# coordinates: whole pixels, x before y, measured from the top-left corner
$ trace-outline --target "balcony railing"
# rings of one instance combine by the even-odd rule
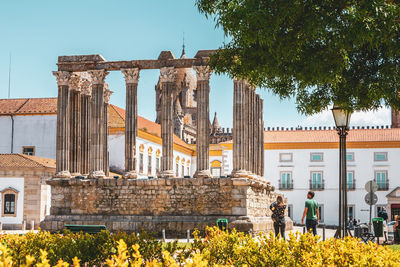
[[[354,178],[352,183],[347,183],[347,190],[355,190],[355,187],[356,181]]]
[[[291,180],[290,183],[284,183],[280,182],[279,185],[279,190],[292,190],[293,188],[293,183]]]
[[[389,190],[389,181],[387,178],[386,182],[382,183],[377,183],[378,185],[378,191],[385,191]]]
[[[324,178],[321,183],[313,183],[311,179],[309,181],[309,186],[310,190],[324,190],[325,183]]]

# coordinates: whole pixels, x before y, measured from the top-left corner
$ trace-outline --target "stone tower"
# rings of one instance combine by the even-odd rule
[[[197,93],[196,86],[197,82],[196,77],[193,72],[192,68],[178,68],[176,76],[176,85],[177,89],[174,98],[174,133],[188,143],[193,143],[196,141],[197,109]],[[161,93],[160,80],[155,87],[156,95],[156,110],[157,114],[156,123],[161,123]],[[185,50],[183,45],[182,53],[180,58],[186,58]]]

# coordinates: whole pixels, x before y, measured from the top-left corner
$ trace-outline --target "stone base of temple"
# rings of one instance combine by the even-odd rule
[[[105,178],[106,176],[104,172],[102,171],[93,171],[89,173],[88,178],[93,179]]]
[[[143,229],[150,232],[159,232],[165,229],[167,233],[179,236],[185,234],[187,230],[199,229],[204,230],[206,226],[215,226],[218,218],[228,218],[229,227],[248,232],[270,231],[273,227],[269,206],[276,198],[278,194],[272,191],[272,187],[266,183],[246,178],[189,178],[141,179],[54,179],[47,181],[51,188],[52,205],[50,213],[41,224],[41,229],[55,231],[62,230],[65,224],[79,224],[106,225],[110,231],[118,231],[137,232]],[[292,229],[292,223],[288,218],[287,229]]]
[[[166,171],[162,171],[160,174],[161,178],[174,178],[175,176],[175,174],[173,170],[164,170]]]
[[[196,173],[194,175],[195,178],[211,178],[212,176],[209,170],[203,170],[199,171],[196,171]]]
[[[72,177],[70,172],[68,171],[59,171],[61,172],[57,172],[54,176],[56,178],[70,178]]]
[[[126,172],[123,174],[123,178],[126,179],[135,179],[139,176],[138,175],[136,171],[128,171],[130,172]]]
[[[248,178],[249,176],[249,172],[245,170],[234,170],[233,172],[232,170],[231,177],[234,178]]]

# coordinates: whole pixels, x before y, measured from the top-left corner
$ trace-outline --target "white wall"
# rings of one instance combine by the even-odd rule
[[[265,150],[265,176],[276,188],[288,198],[288,203],[293,205],[293,218],[295,222],[300,222],[307,193],[309,189],[310,171],[323,171],[323,178],[325,181],[325,189],[321,191],[316,191],[315,199],[324,206],[324,222],[327,224],[337,224],[338,220],[338,192],[339,160],[338,149],[295,149],[291,150]],[[348,171],[354,171],[356,190],[348,192],[348,205],[354,205],[355,209],[355,218],[361,220],[361,222],[367,222],[369,218],[368,206],[364,201],[364,197],[366,193],[364,186],[367,181],[374,179],[375,170],[388,170],[389,190],[375,192],[378,196],[378,205],[387,205],[386,195],[400,184],[399,173],[400,175],[400,165],[396,162],[400,157],[400,149],[393,148],[387,149],[348,149],[347,152],[354,152],[354,162],[348,162]],[[279,190],[280,171],[291,171],[294,185],[294,190]],[[310,162],[310,152],[324,152],[324,158],[323,162]],[[384,162],[374,162],[374,152],[388,152],[388,161]],[[293,153],[293,162],[279,162],[279,153]],[[375,209],[372,214],[375,216]]]
[[[1,216],[4,206],[3,208],[4,202],[3,204],[1,193],[0,196],[0,222],[3,224],[21,224],[23,220],[24,196],[24,178],[4,177],[0,177],[0,191],[2,191],[10,187],[17,190],[19,192],[18,195],[16,211],[17,211],[17,216],[15,217],[3,217]]]
[[[159,148],[162,157],[162,147],[160,144],[149,141],[141,138],[137,138],[136,145],[136,166],[138,173],[139,171],[139,149],[142,144],[144,146],[143,155],[143,174],[141,175],[139,174],[139,178],[146,178],[150,176],[156,177],[156,152]],[[124,153],[125,149],[124,147],[125,137],[122,133],[118,135],[109,135],[109,146],[110,166],[115,166],[120,169],[124,170],[124,163],[125,159]],[[175,150],[174,153],[173,169],[176,173],[176,158],[179,157],[179,176],[182,177],[187,175],[187,163],[189,159],[192,165],[192,157],[188,155]],[[148,151],[151,146],[152,150],[152,160],[151,167],[152,165],[152,170],[151,174],[148,174]],[[186,173],[182,174],[182,166],[181,162],[183,157],[185,160],[185,172]],[[193,173],[193,169],[191,165],[190,168],[189,173]],[[161,157],[160,159],[160,169],[161,167]]]
[[[14,138],[13,153],[22,153],[23,146],[35,146],[35,155],[37,156],[56,159],[56,115],[27,115],[25,116],[14,116]],[[0,116],[0,153],[11,153],[11,139],[12,125],[10,116]]]
[[[0,116],[0,153],[10,153],[11,151],[11,132],[12,126],[11,128],[12,121],[10,116]]]

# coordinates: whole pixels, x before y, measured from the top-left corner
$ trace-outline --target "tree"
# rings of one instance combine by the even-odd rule
[[[202,14],[215,19],[217,27],[221,27],[230,40],[214,53],[210,59],[210,64],[216,73],[226,73],[232,77],[239,77],[247,80],[254,85],[267,88],[282,98],[295,98],[298,110],[304,114],[313,114],[321,111],[331,104],[338,105],[348,110],[365,110],[376,109],[383,105],[391,106],[400,110],[399,84],[400,68],[400,12],[399,1],[378,0],[228,0],[197,0],[196,4]]]

